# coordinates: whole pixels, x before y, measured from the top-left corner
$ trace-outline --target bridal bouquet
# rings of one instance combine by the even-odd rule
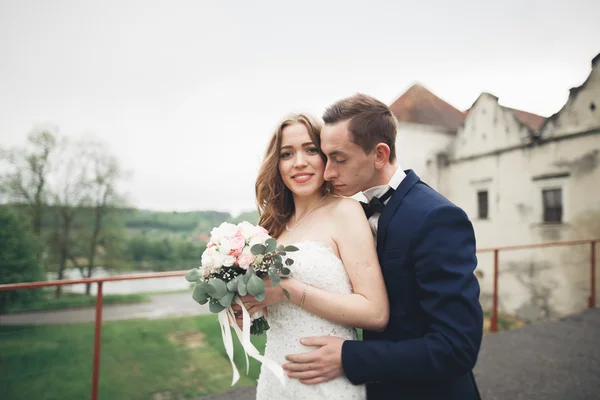
[[[246,310],[236,297],[251,294],[257,301],[262,301],[265,297],[265,287],[262,278],[268,275],[274,285],[278,285],[281,277],[287,277],[291,274],[288,266],[292,265],[294,261],[286,253],[299,250],[293,246],[278,245],[275,239],[271,237],[265,229],[245,221],[236,225],[225,222],[211,231],[211,237],[201,258],[201,266],[190,270],[186,274],[186,280],[196,284],[192,296],[195,301],[201,304],[209,304],[210,311],[217,314],[230,310],[230,306],[235,302],[241,305],[245,313]],[[261,334],[270,328],[264,316],[254,314],[252,318],[250,334]],[[289,293],[283,288],[285,294],[289,299]]]
[[[269,329],[268,321],[261,315],[252,315],[253,321],[239,298],[248,294],[252,295],[258,301],[265,299],[265,287],[262,278],[268,275],[271,279],[273,285],[278,285],[281,278],[289,276],[291,272],[288,267],[294,263],[293,259],[286,256],[288,252],[298,251],[297,247],[279,245],[264,228],[244,221],[238,224],[224,223],[212,230],[210,240],[201,258],[201,266],[186,272],[186,279],[196,284],[192,296],[196,302],[203,304],[209,303],[210,312],[218,314],[224,346],[233,370],[232,387],[239,379],[239,373],[235,365],[233,354],[234,349],[231,328],[233,328],[243,348],[246,361],[246,374],[249,372],[248,354],[262,363],[274,373],[283,385],[285,385],[284,370],[275,361],[261,355],[251,342],[250,334],[260,334]],[[241,306],[243,319],[243,332],[235,322],[235,316],[231,306],[234,302]],[[284,293],[289,298],[289,294],[284,288]],[[233,322],[230,328],[229,321]]]

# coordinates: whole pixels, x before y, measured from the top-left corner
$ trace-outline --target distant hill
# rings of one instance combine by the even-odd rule
[[[250,211],[243,213],[234,219],[230,213],[214,211],[169,212],[133,209],[123,209],[119,211],[126,229],[137,231],[161,231],[186,234],[209,234],[212,229],[224,222],[238,223],[245,220],[252,223],[257,223],[258,219],[258,215],[256,211]]]
[[[116,217],[130,234],[134,235],[138,233],[151,233],[159,235],[164,234],[169,236],[174,235],[208,235],[213,227],[217,226],[224,222],[238,223],[244,220],[253,223],[258,223],[258,213],[254,211],[247,211],[234,218],[230,213],[215,211],[192,211],[188,212],[166,211],[159,211],[131,208],[121,208],[117,210]],[[92,226],[92,218],[90,209],[77,216],[76,226]],[[42,226],[43,230],[51,228],[54,222],[52,215],[52,207],[49,212],[45,213]],[[15,206],[21,208],[25,206]]]

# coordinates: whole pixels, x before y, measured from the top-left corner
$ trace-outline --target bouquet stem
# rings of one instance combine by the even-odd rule
[[[253,335],[259,335],[263,334],[268,330],[270,329],[268,322],[265,317],[259,317],[261,318],[253,319],[251,327],[249,332]]]

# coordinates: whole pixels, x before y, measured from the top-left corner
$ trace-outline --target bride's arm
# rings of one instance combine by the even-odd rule
[[[334,205],[332,212],[332,223],[335,227],[335,238],[341,258],[353,287],[353,294],[333,293],[310,286],[294,279],[282,279],[280,285],[290,293],[290,301],[303,308],[332,322],[372,330],[382,330],[387,326],[389,315],[389,306],[387,293],[377,255],[373,236],[363,210],[357,201],[350,199],[343,199]]]

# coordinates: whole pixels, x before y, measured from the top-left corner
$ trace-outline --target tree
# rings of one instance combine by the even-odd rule
[[[36,128],[28,135],[28,147],[24,149],[0,150],[0,160],[4,166],[0,179],[0,193],[7,201],[27,205],[33,228],[33,232],[36,236],[40,236],[43,216],[47,195],[46,188],[51,168],[51,157],[56,150],[57,140],[54,128]]]
[[[34,236],[18,214],[8,206],[0,206],[0,284],[39,281],[44,279],[44,273],[40,258],[42,247],[38,239]],[[10,304],[27,302],[37,299],[40,295],[40,290],[21,290],[17,291],[6,291],[0,292],[0,312],[4,312]]]
[[[86,205],[91,211],[93,219],[87,246],[87,264],[82,275],[88,278],[92,276],[101,243],[115,243],[113,239],[116,229],[106,229],[106,221],[111,212],[123,201],[117,192],[117,185],[122,176],[121,168],[117,159],[113,156],[105,145],[99,142],[90,141],[84,144],[86,150],[87,166],[85,170],[88,183],[86,187],[88,191],[86,198]],[[90,284],[86,284],[86,294],[90,294]]]
[[[77,216],[82,214],[84,206],[87,200],[89,184],[87,177],[85,143],[71,141],[64,137],[60,142],[55,164],[55,171],[49,183],[50,200],[54,214],[54,228],[50,240],[57,264],[58,280],[63,279],[65,269],[75,247],[75,240],[73,235]],[[61,295],[61,286],[56,287],[56,298]]]

